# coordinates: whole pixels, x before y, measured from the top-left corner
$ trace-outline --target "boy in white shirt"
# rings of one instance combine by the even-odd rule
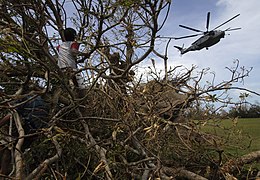
[[[75,30],[72,28],[67,28],[64,30],[64,34],[65,40],[62,44],[57,47],[58,53],[58,66],[67,73],[70,74],[75,73],[77,70],[77,63],[80,62],[80,61],[77,62],[77,56],[78,54],[85,55],[84,53],[79,52],[79,43],[75,42],[77,34]],[[77,75],[73,75],[71,78],[72,81],[74,86],[79,88],[82,89],[86,87],[82,84],[82,81],[83,77],[79,74],[75,74]],[[81,79],[81,83],[80,81]]]

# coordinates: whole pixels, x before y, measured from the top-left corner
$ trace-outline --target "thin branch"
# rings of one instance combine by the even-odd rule
[[[15,151],[14,154],[16,171],[15,174],[16,178],[21,179],[23,179],[24,176],[23,171],[23,164],[22,153],[21,149],[24,142],[24,138],[22,138],[24,135],[24,130],[21,123],[21,120],[17,111],[13,110],[12,114],[14,119],[19,136],[18,142],[17,143],[15,147]]]
[[[165,167],[166,166],[162,167],[162,171],[167,175],[169,175],[175,177],[177,176],[178,177],[186,178],[190,180],[208,180],[208,179],[192,172],[184,169],[183,168],[173,169],[175,168]]]

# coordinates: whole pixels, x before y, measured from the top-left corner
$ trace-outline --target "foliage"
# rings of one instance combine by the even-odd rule
[[[235,68],[227,68],[231,74],[231,78],[218,84],[209,83],[201,87],[201,82],[204,76],[208,74],[209,68],[198,71],[195,66],[189,69],[179,66],[172,68],[167,67],[168,53],[168,44],[165,50],[165,54],[161,54],[155,50],[156,41],[161,41],[158,37],[158,33],[163,26],[168,15],[171,2],[167,0],[141,1],[84,1],[76,0],[68,1],[11,0],[0,2],[1,9],[0,14],[0,56],[1,116],[8,115],[0,121],[1,129],[1,146],[0,153],[1,167],[0,176],[19,179],[35,179],[40,178],[57,179],[135,179],[192,177],[223,178],[226,173],[233,173],[234,169],[221,169],[233,157],[226,153],[224,148],[227,144],[227,139],[212,133],[208,133],[201,131],[202,124],[191,121],[187,114],[200,103],[221,102],[225,104],[230,103],[227,90],[234,88],[232,83],[244,80],[249,74],[251,70],[240,66],[238,61],[234,61]],[[63,32],[69,23],[78,29],[78,41],[82,43],[85,56],[78,59],[82,61],[78,73],[82,73],[85,77],[86,89],[80,90],[69,85],[69,75],[58,68],[56,60],[57,51],[55,47],[64,37]],[[157,73],[155,61],[148,82],[137,78],[134,71],[137,65],[151,57],[157,61],[164,60],[165,64],[164,78]],[[42,108],[31,107],[32,112],[30,117],[22,114],[19,108],[34,102],[38,97],[42,98],[48,110],[46,117],[33,116]],[[36,120],[42,123],[34,128]],[[15,162],[13,166],[9,166],[11,161]]]

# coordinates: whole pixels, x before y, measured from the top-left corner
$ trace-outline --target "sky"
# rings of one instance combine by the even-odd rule
[[[260,5],[260,0],[172,0],[171,10],[165,26],[159,33],[160,36],[167,36],[178,37],[197,33],[180,27],[179,24],[180,24],[202,30],[206,30],[206,20],[207,12],[211,12],[210,23],[209,29],[212,29],[236,15],[239,14],[241,15],[218,29],[220,30],[224,30],[230,27],[235,28],[239,27],[242,28],[241,30],[231,31],[217,44],[209,48],[208,50],[204,49],[197,51],[189,52],[181,56],[177,49],[173,47],[175,45],[187,47],[201,36],[184,39],[171,41],[168,53],[169,59],[168,64],[173,67],[178,65],[182,65],[189,68],[193,65],[198,66],[198,69],[209,68],[216,74],[216,80],[220,82],[229,78],[231,74],[227,70],[225,67],[230,67],[234,66],[233,62],[238,59],[241,67],[249,68],[253,67],[253,69],[249,75],[242,84],[236,84],[236,86],[242,87],[260,93],[260,28],[260,13],[259,9]],[[260,97],[251,93],[247,101],[254,103],[260,103]],[[231,91],[231,96],[237,98],[241,92],[238,91]],[[163,62],[156,61],[156,67],[163,68]],[[150,63],[147,60],[146,65]],[[162,47],[166,45],[161,44]]]

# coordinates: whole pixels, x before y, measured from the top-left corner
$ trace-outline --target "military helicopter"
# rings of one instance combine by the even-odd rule
[[[208,49],[208,47],[212,46],[219,42],[221,38],[224,38],[226,30],[227,31],[229,31],[238,30],[242,28],[229,28],[223,31],[221,30],[216,30],[220,27],[234,19],[240,15],[241,14],[238,14],[221,24],[213,29],[209,31],[210,12],[207,13],[206,27],[206,31],[204,33],[204,31],[189,27],[188,26],[180,25],[179,26],[183,28],[197,32],[201,32],[198,34],[196,34],[185,36],[174,38],[175,40],[180,39],[188,38],[193,37],[200,35],[204,35],[203,36],[199,38],[199,39],[192,43],[190,47],[186,48],[177,46],[173,46],[176,48],[179,50],[180,50],[181,55],[186,53],[190,51],[194,51],[203,49],[204,48]]]

